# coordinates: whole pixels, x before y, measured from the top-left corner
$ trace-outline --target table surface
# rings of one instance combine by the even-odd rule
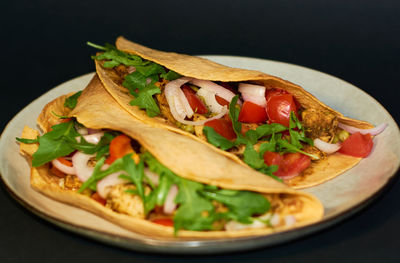
[[[371,95],[384,106],[397,122],[399,121],[398,84],[400,49],[400,1],[317,1],[226,1],[126,1],[53,1],[39,0],[35,1],[10,1],[2,5],[1,28],[3,56],[2,85],[6,93],[0,105],[2,111],[0,127],[4,128],[11,118],[34,99],[53,87],[74,77],[95,71],[90,56],[94,50],[85,45],[86,41],[98,43],[112,42],[120,35],[153,48],[190,54],[207,54],[255,57],[293,63],[322,71],[348,81]],[[231,254],[186,256],[160,255],[129,251],[103,244],[63,230],[33,215],[14,200],[4,187],[0,187],[0,251],[2,262],[21,262],[27,259],[44,262],[109,262],[184,262],[188,261],[273,262],[313,261],[334,262],[398,262],[398,254],[400,230],[400,183],[396,177],[382,195],[365,209],[341,223],[312,235],[278,246]]]

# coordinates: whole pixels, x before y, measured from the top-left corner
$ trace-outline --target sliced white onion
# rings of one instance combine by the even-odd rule
[[[183,77],[176,80],[172,81],[167,84],[165,88],[165,92],[166,98],[170,108],[171,113],[175,119],[181,123],[189,125],[202,125],[206,122],[214,119],[218,119],[224,116],[228,111],[227,106],[223,107],[221,112],[214,117],[203,120],[195,121],[191,121],[185,120],[185,117],[189,115],[186,111],[187,107],[181,104],[183,99],[177,99],[178,96],[182,95],[189,106],[190,110],[191,109],[183,92],[180,88],[182,85],[190,81],[193,78]],[[193,110],[191,114],[193,115]]]
[[[279,225],[280,221],[280,216],[277,214],[273,214],[270,220],[270,224],[273,226],[275,226]]]
[[[178,188],[175,184],[173,185],[172,185],[166,197],[165,204],[164,202],[163,212],[168,215],[172,214],[175,210],[177,206],[177,205],[174,201],[176,196],[178,193]]]
[[[76,174],[80,181],[84,182],[91,176],[94,169],[93,167],[88,167],[88,162],[91,158],[95,156],[95,154],[90,155],[77,151],[72,158],[73,167],[76,169]]]
[[[316,147],[323,152],[329,154],[333,153],[337,151],[341,148],[341,144],[340,143],[336,143],[334,144],[325,142],[317,138],[315,139],[314,140],[314,146]]]
[[[232,98],[237,94],[235,94],[231,91],[211,81],[207,80],[194,79],[189,82],[201,88],[207,89],[215,94],[229,102],[231,102]],[[242,104],[240,100],[238,100],[238,104]]]
[[[119,178],[119,176],[124,172],[120,171],[111,174],[102,179],[103,180],[98,181],[97,186],[97,188],[96,188],[99,195],[104,199],[106,199],[108,194],[110,190],[110,187],[116,185],[123,184],[128,182],[128,180]]]
[[[266,102],[265,93],[266,88],[265,86],[249,84],[245,83],[240,83],[239,86],[239,93],[240,91],[245,101],[249,101],[256,104],[261,106],[264,107],[266,106]]]
[[[257,229],[266,227],[266,224],[259,220],[252,220],[254,221],[250,224],[244,224],[233,220],[228,222],[225,225],[225,230],[230,231],[236,231],[246,229]]]
[[[193,78],[183,77],[178,79],[168,82],[165,88],[165,95],[168,103],[170,107],[171,112],[173,116],[176,120],[183,119],[187,116],[189,118],[193,116],[193,112],[187,99],[180,87],[191,80]]]
[[[54,159],[52,162],[53,166],[55,166],[57,169],[66,174],[75,175],[76,175],[76,169],[73,167],[62,164],[58,159]]]
[[[203,97],[205,101],[206,104],[211,112],[216,113],[220,113],[222,110],[223,106],[218,103],[215,97],[215,93],[214,92],[204,88],[201,88],[197,91],[197,95]]]
[[[145,174],[152,183],[156,186],[158,186],[159,182],[159,175],[150,170],[151,169],[145,168],[144,171]]]
[[[387,123],[383,123],[373,128],[369,129],[362,129],[347,125],[340,123],[337,125],[344,130],[352,134],[358,132],[359,132],[364,135],[366,134],[370,134],[374,136],[379,134],[385,130],[385,129],[388,125]]]
[[[136,71],[136,68],[133,66],[128,66],[127,68],[127,72],[130,74]]]
[[[285,224],[288,228],[289,227],[295,224],[296,222],[296,218],[292,215],[287,215],[286,217],[285,215],[284,221],[285,219]]]
[[[82,135],[87,135],[88,133],[88,129],[85,127],[78,127],[77,130],[78,133]]]
[[[83,136],[86,141],[90,143],[95,144],[99,143],[99,142],[101,138],[104,134],[104,132],[99,132],[95,133],[86,135]],[[77,142],[80,143],[81,139],[80,137],[76,137]]]

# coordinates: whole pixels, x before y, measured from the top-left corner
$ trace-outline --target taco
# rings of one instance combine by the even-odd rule
[[[116,42],[116,47],[108,44],[104,47],[89,43],[89,44],[104,51],[94,56],[97,74],[107,90],[121,106],[142,122],[157,127],[161,127],[184,135],[213,147],[218,152],[243,165],[247,165],[260,172],[285,181],[290,187],[301,188],[313,186],[333,178],[354,166],[364,157],[368,156],[373,146],[372,137],[384,129],[384,125],[375,128],[368,122],[351,119],[325,105],[299,86],[282,79],[257,71],[227,67],[202,58],[169,52],[156,51],[119,37]]]
[[[45,134],[40,136],[38,131],[25,126],[20,143],[21,153],[31,161],[31,185],[34,189],[51,198],[92,212],[107,220],[134,232],[154,237],[203,238],[223,238],[270,234],[310,224],[321,219],[323,215],[323,208],[320,202],[312,195],[294,190],[283,184],[239,164],[224,156],[217,153],[208,146],[181,135],[162,129],[151,127],[140,122],[123,110],[101,86],[100,80],[95,76],[88,87],[99,87],[103,92],[93,94],[93,89],[85,89],[83,93],[59,97],[45,106],[38,119],[38,124]],[[65,106],[75,105],[76,99],[80,95],[78,102],[73,111]]]

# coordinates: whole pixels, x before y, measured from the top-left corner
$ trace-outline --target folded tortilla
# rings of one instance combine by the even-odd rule
[[[82,94],[75,109],[71,112],[63,107],[66,96],[59,97],[47,105],[43,110],[38,119],[38,124],[46,133],[52,125],[57,123],[56,119],[52,118],[55,114],[66,115],[76,117],[78,122],[89,128],[96,129],[108,129],[120,131],[137,141],[140,145],[146,149],[159,161],[178,175],[186,179],[216,186],[226,189],[252,191],[267,195],[279,195],[286,204],[285,209],[294,209],[293,214],[297,222],[291,226],[280,226],[273,228],[247,229],[234,231],[197,231],[179,230],[176,238],[222,238],[261,235],[266,235],[311,224],[320,220],[323,216],[324,209],[320,201],[310,194],[294,190],[283,184],[249,168],[238,164],[225,156],[219,154],[206,145],[167,130],[149,126],[137,120],[119,106],[102,86],[96,75]],[[59,179],[50,172],[48,164],[31,168],[31,185],[34,189],[51,198],[89,211],[105,219],[131,231],[153,237],[174,237],[173,227],[164,226],[142,219],[116,212],[109,208],[102,205],[85,195],[62,188]],[[39,145],[21,143],[21,153],[30,159]],[[39,132],[26,126],[21,138],[36,138]]]
[[[349,125],[364,129],[372,128],[373,126],[367,122],[353,119],[344,116],[339,112],[324,104],[308,92],[301,87],[283,79],[257,71],[243,69],[233,68],[216,63],[203,58],[168,52],[164,52],[148,48],[138,44],[129,41],[122,37],[119,37],[116,42],[116,46],[119,50],[136,55],[159,64],[184,76],[213,81],[233,82],[249,81],[252,83],[285,90],[292,94],[303,108],[308,109],[314,109],[318,112],[327,112],[335,115],[340,123]],[[232,153],[217,148],[197,136],[175,126],[168,122],[165,118],[159,117],[149,117],[144,110],[139,109],[139,107],[130,105],[130,101],[134,98],[129,93],[127,89],[120,85],[119,76],[110,69],[102,67],[102,63],[96,60],[96,70],[105,88],[119,104],[137,119],[146,124],[167,129],[187,136],[195,140],[206,144],[219,153],[228,157],[240,164],[246,165],[239,157]],[[356,165],[362,159],[338,153],[335,153],[320,161],[313,162],[302,174],[284,182],[292,187],[298,189],[314,186],[322,183],[335,177]]]

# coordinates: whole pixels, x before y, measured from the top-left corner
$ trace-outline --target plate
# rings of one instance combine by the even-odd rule
[[[36,119],[44,105],[55,98],[69,92],[84,89],[93,75],[92,73],[73,79],[58,86],[41,96],[26,107],[13,118],[4,130],[0,140],[0,171],[3,182],[13,197],[33,213],[61,227],[76,233],[110,244],[125,248],[139,251],[186,254],[195,253],[217,253],[243,250],[280,244],[318,231],[337,223],[358,211],[372,201],[387,186],[398,170],[400,163],[400,137],[399,128],[390,115],[377,101],[358,88],[344,81],[321,72],[295,65],[273,61],[253,58],[226,56],[202,56],[209,59],[228,66],[259,70],[283,78],[300,85],[328,105],[350,117],[367,121],[375,125],[385,122],[389,124],[388,128],[381,134],[374,139],[375,145],[372,152],[368,158],[362,160],[357,166],[345,173],[323,184],[304,190],[317,196],[323,202],[325,213],[323,220],[310,226],[262,237],[251,237],[228,239],[208,240],[191,240],[161,239],[136,234],[106,221],[90,213],[52,200],[36,192],[30,188],[29,179],[30,170],[26,161],[19,153],[18,145],[15,141],[15,137],[19,136],[24,126],[36,127]]]

